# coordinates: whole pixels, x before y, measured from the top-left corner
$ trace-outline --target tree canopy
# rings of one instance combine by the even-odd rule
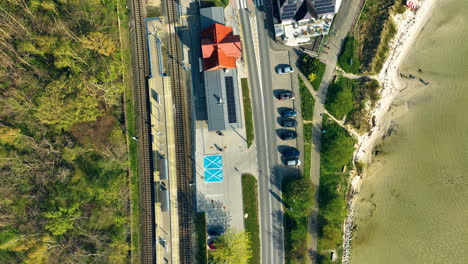
[[[288,207],[287,209],[289,214],[293,215],[297,218],[304,217],[308,217],[312,209],[314,198],[314,188],[312,182],[308,179],[301,177],[302,178],[287,181],[283,191],[285,202]]]
[[[118,50],[119,44],[118,18],[125,18],[125,13],[117,13],[117,5],[125,6],[125,2],[120,0],[9,0],[0,2],[0,143],[0,263],[127,263],[129,255],[129,243],[127,167],[127,157],[122,115],[123,70],[122,63],[122,51]]]
[[[228,229],[226,232],[215,240],[215,245],[216,249],[210,251],[210,256],[215,263],[226,264],[247,264],[249,260],[252,256],[251,243],[250,239],[249,234],[243,231],[242,232],[238,232]]]
[[[328,111],[334,116],[339,119],[340,119],[349,114],[354,107],[354,103],[353,90],[356,86],[355,81],[344,77],[339,76],[336,82],[330,85],[329,90],[329,95],[327,96],[326,105]]]

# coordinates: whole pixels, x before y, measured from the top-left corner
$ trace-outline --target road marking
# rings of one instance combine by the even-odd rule
[[[269,155],[269,149],[267,139],[268,139],[266,131],[267,127],[266,122],[266,116],[264,96],[262,81],[261,67],[258,67],[257,69],[259,81],[260,94],[261,99],[263,122],[264,131],[265,149],[266,166],[267,172],[265,172],[267,177],[267,186],[270,191],[271,188],[271,180],[269,158],[268,153]],[[251,30],[253,37],[255,57],[257,61],[257,65],[260,66],[260,56],[258,46],[258,36],[256,18],[251,19],[251,26],[255,26]],[[269,230],[270,228],[270,235],[272,235],[273,229],[272,204],[271,195],[267,194],[268,196],[268,200],[270,208],[269,213],[268,211],[270,223]],[[275,239],[270,239],[271,246],[270,257],[273,261],[273,249],[274,245],[273,240]]]

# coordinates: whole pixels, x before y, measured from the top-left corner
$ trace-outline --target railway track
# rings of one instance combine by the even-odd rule
[[[133,25],[133,32],[131,31],[132,40],[134,48],[133,60],[134,96],[137,111],[136,116],[138,143],[138,165],[140,196],[140,203],[141,239],[140,243],[141,249],[141,262],[145,264],[151,264],[155,263],[155,234],[153,196],[153,181],[151,152],[152,154],[150,128],[149,95],[147,79],[149,71],[147,58],[146,39],[146,32],[143,15],[145,6],[142,0],[130,0]]]
[[[184,83],[183,74],[181,63],[181,57],[182,53],[180,40],[177,35],[176,28],[179,18],[178,2],[175,0],[166,0],[166,4],[169,27],[169,41],[168,50],[171,58],[170,69],[173,102],[174,108],[174,121],[176,146],[176,160],[178,196],[179,234],[179,251],[180,263],[187,264],[192,262],[191,252],[192,248],[191,219],[193,198],[190,184],[192,181],[192,172],[191,147],[190,124],[191,120],[190,115],[190,104],[189,91]]]

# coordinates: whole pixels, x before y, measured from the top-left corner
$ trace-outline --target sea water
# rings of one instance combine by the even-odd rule
[[[408,111],[394,119],[395,127],[394,133],[381,142],[381,153],[375,157],[376,163],[371,166],[357,198],[356,212],[357,226],[352,243],[351,264],[369,263],[374,264],[387,263],[398,264],[441,263],[445,264],[468,263],[468,0],[439,0],[432,15],[419,35],[409,55],[399,71],[406,74],[410,73],[430,83],[426,86],[417,80],[406,79],[401,84],[416,93],[406,101],[402,100],[396,102],[394,107],[403,105]]]

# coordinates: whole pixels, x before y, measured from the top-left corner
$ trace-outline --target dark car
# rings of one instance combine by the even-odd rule
[[[280,101],[290,99],[294,99],[294,95],[293,92],[289,91],[283,91],[285,92],[281,92],[278,96],[278,98]]]
[[[297,111],[291,108],[289,108],[287,109],[282,112],[281,111],[281,116],[284,117],[293,117],[297,116]]]
[[[299,157],[300,153],[299,150],[295,149],[296,148],[292,148],[287,150],[282,153],[284,157],[289,159],[290,158],[294,158]]]
[[[296,132],[294,131],[289,131],[285,132],[279,135],[279,137],[283,140],[291,140],[296,138],[297,136]]]
[[[280,121],[280,125],[284,127],[296,127],[297,125],[297,121],[293,119],[287,118],[289,119],[284,119]]]

